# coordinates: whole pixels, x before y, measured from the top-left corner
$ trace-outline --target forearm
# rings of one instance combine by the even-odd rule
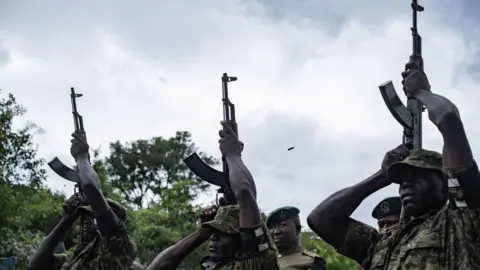
[[[80,186],[82,187],[82,191],[86,196],[86,201],[91,207],[94,213],[94,216],[98,219],[103,219],[107,216],[111,216],[110,207],[106,201],[102,193],[101,186],[99,178],[97,174],[92,167],[88,160],[87,156],[81,156],[76,159],[78,175],[80,180]]]
[[[255,188],[256,189],[253,177],[248,169],[242,161],[241,157],[233,155],[226,156],[226,159],[229,170],[229,179],[232,190],[236,194],[243,192],[247,190],[250,192],[254,193]]]
[[[330,196],[321,203],[311,212],[307,218],[308,225],[311,229],[326,241],[336,248],[338,248],[343,242],[348,228],[350,215],[356,210],[363,200],[375,192],[387,186],[389,183],[384,177],[382,171],[379,171],[374,174],[363,181],[353,186],[341,190]]]
[[[74,215],[70,216],[65,216],[57,225],[51,232],[41,243],[30,260],[28,268],[31,269],[41,269],[48,261],[52,259],[55,249],[59,242],[63,239],[67,232],[72,226],[76,220],[78,216]]]
[[[437,127],[442,135],[444,143],[443,152],[443,166],[454,171],[471,166],[473,162],[473,156],[459,112],[456,106],[448,99],[440,95],[432,93],[428,91],[420,91],[415,98],[424,104],[428,111],[429,118]]]
[[[253,177],[248,169],[243,162],[240,156],[231,155],[226,158],[229,170],[229,181],[236,198],[240,209],[240,217],[239,224],[241,228],[251,228],[261,223],[261,218],[260,211],[257,204],[255,194],[256,186]]]
[[[201,228],[178,242],[174,245],[166,249],[157,255],[150,265],[148,266],[147,270],[159,270],[176,269],[187,256],[193,251],[210,238],[211,232],[209,229],[205,229]]]

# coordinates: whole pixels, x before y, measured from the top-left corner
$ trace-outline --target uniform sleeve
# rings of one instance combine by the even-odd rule
[[[107,218],[97,221],[99,230],[101,233],[101,244],[102,256],[110,259],[106,260],[109,265],[108,269],[128,269],[133,262],[137,254],[137,250],[133,241],[130,237],[123,222],[111,211],[115,218]]]
[[[238,260],[236,260],[234,270],[259,270],[270,269],[274,270],[278,269],[277,258],[276,252],[267,231],[266,227],[262,224],[251,228],[241,228],[240,233],[242,241],[242,248],[238,256]]]
[[[473,162],[473,164],[468,167],[464,167],[453,169],[448,169],[449,176],[457,179],[461,187],[464,194],[466,204],[470,208],[480,209],[480,172],[476,163],[477,162]]]
[[[339,253],[357,262],[365,268],[368,269],[370,264],[374,248],[377,242],[379,234],[374,228],[353,219],[350,219],[347,234],[342,246],[337,250]]]
[[[52,262],[52,268],[50,269],[56,270],[60,270],[64,264],[66,264],[69,260],[71,256],[71,254],[70,252],[67,252],[59,254],[54,254]]]

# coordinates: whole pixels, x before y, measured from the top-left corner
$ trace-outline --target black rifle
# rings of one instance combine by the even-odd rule
[[[223,193],[223,197],[227,205],[236,204],[236,199],[232,190],[231,189],[228,174],[228,167],[224,156],[222,157],[223,167],[223,171],[219,171],[209,166],[195,153],[194,153],[184,159],[184,161],[188,168],[196,175],[200,178],[216,186],[220,187],[217,193]],[[238,137],[238,131],[235,114],[235,105],[231,103],[228,94],[228,83],[237,80],[237,77],[229,77],[225,72],[222,77],[223,107],[223,120],[232,125],[232,129]]]
[[[392,115],[404,128],[403,143],[411,146],[415,149],[422,149],[422,113],[424,110],[423,104],[418,100],[410,98],[407,101],[407,106],[404,105],[397,94],[392,82],[393,81],[389,81],[379,86],[383,99]],[[417,0],[413,0],[411,4],[413,12],[413,25],[411,29],[413,40],[413,52],[409,60],[418,63],[421,69],[424,69],[422,54],[422,44],[421,37],[418,33],[417,26],[417,12],[423,12],[425,7],[418,5]]]
[[[56,157],[48,163],[50,167],[55,173],[63,178],[76,183],[75,188],[75,194],[82,194],[81,188],[80,188],[78,175],[76,170],[71,169]],[[76,99],[82,97],[83,94],[76,93],[72,86],[70,97],[71,97],[72,111],[74,123],[74,127],[75,131],[82,131],[85,136],[85,131],[83,123],[83,118],[78,112],[77,108]]]

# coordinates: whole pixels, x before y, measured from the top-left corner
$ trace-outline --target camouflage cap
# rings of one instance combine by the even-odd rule
[[[113,200],[107,198],[106,200],[112,209],[120,220],[125,221],[126,219],[127,211],[125,207],[124,207],[119,203]],[[81,209],[83,209],[89,212],[93,213],[93,211],[90,205],[83,205],[78,207]]]
[[[204,229],[209,227],[219,231],[226,234],[235,234],[239,233],[239,209],[238,205],[229,205],[227,206],[223,206],[219,208],[215,217],[213,220],[203,223],[202,226]]]
[[[407,158],[402,161],[396,162],[392,164],[388,167],[387,173],[387,177],[391,179],[395,183],[400,183],[402,179],[409,167],[439,171],[439,172],[443,173],[442,156],[440,153],[423,149],[416,150],[412,150]]]

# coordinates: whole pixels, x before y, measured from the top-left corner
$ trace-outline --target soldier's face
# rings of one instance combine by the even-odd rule
[[[285,220],[287,221],[282,221],[275,224],[271,227],[269,229],[276,246],[279,250],[286,249],[290,248],[298,243],[298,227],[293,220]]]
[[[440,206],[446,200],[444,188],[442,184],[441,175],[435,171],[415,169],[412,168],[406,173],[400,185],[400,196],[402,200],[404,215],[408,217],[414,217],[419,216],[434,208]]]
[[[219,261],[223,261],[229,259],[234,258],[235,253],[239,250],[240,246],[240,239],[235,235],[230,235],[217,231],[215,231],[210,238],[209,243],[210,258],[214,261],[218,262]]]
[[[378,226],[380,231],[382,231],[398,223],[400,216],[398,215],[392,215],[378,220]]]

